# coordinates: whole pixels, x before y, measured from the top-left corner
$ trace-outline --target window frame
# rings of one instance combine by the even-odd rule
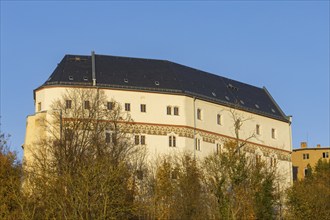
[[[202,109],[198,108],[197,109],[196,116],[198,120],[202,120]]]
[[[131,111],[131,107],[130,103],[125,103],[125,111],[130,112]]]
[[[166,111],[167,116],[168,115],[172,115],[172,106],[167,106]]]
[[[65,109],[71,109],[72,107],[72,100],[66,100],[66,104]]]
[[[173,111],[173,115],[178,116],[179,116],[179,107],[175,106],[174,105]]]
[[[222,125],[222,116],[219,112],[217,115],[217,123],[218,125]]]
[[[140,104],[140,110],[142,113],[146,113],[146,104]]]
[[[90,108],[90,101],[89,100],[85,100],[84,103],[84,108],[85,110],[89,110]]]

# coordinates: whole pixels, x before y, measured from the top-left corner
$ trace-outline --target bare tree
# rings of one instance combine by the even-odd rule
[[[137,193],[135,184],[136,172],[143,163],[144,156],[141,148],[133,144],[132,132],[134,132],[130,115],[123,112],[120,105],[113,100],[108,100],[105,94],[101,91],[93,89],[69,89],[61,98],[53,103],[49,118],[44,122],[47,134],[34,148],[32,161],[26,169],[28,176],[28,183],[27,187],[30,192],[30,200],[38,201],[34,218],[79,219],[94,219],[127,218],[133,216],[135,211],[134,204],[135,193]]]

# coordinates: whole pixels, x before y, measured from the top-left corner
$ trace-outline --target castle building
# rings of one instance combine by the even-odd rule
[[[330,147],[321,147],[321,145],[317,145],[316,147],[309,147],[307,146],[307,142],[301,142],[301,148],[293,150],[292,154],[293,176],[293,180],[302,180],[307,175],[308,169],[308,165],[310,165],[312,169],[313,168],[314,168],[318,161],[320,159],[329,161],[330,149]]]
[[[239,138],[246,141],[245,151],[256,154],[258,159],[264,160],[269,164],[277,167],[285,177],[284,182],[290,184],[292,177],[291,151],[292,153],[291,117],[286,116],[265,87],[260,88],[206,72],[165,60],[146,59],[100,55],[95,55],[93,51],[91,56],[73,55],[65,55],[46,82],[34,91],[35,113],[27,118],[27,128],[24,146],[24,157],[27,162],[31,156],[29,150],[38,136],[43,135],[44,130],[40,126],[41,118],[46,117],[54,100],[59,98],[69,88],[96,88],[103,91],[110,100],[115,100],[122,105],[125,111],[129,112],[140,135],[136,140],[138,144],[147,145],[149,155],[170,154],[186,151],[190,151],[198,158],[204,157],[214,152],[219,152],[226,141],[235,140],[234,124],[232,111],[246,119],[241,129]]]

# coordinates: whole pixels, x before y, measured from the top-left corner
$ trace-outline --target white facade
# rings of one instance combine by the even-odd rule
[[[233,117],[230,108],[219,104],[213,103],[185,95],[168,94],[155,92],[132,91],[120,89],[101,88],[110,100],[112,99],[121,104],[124,110],[125,103],[130,103],[130,114],[139,133],[145,136],[145,141],[148,151],[149,157],[154,157],[160,154],[174,154],[185,151],[191,151],[198,159],[217,151],[217,146],[221,145],[226,141],[235,138]],[[290,155],[292,150],[291,131],[290,123],[264,116],[241,110],[235,110],[235,113],[246,119],[240,133],[240,139],[244,140],[254,134],[258,137],[247,140],[248,144],[246,148],[248,152],[261,155],[261,158],[270,162],[272,158],[276,158],[278,169],[285,179],[284,184],[291,184],[292,176],[291,172],[292,168]],[[50,107],[54,100],[59,99],[66,91],[70,87],[66,86],[44,86],[35,91],[35,109],[36,113],[51,110]],[[25,144],[26,147],[33,142],[34,138],[28,137]],[[141,112],[141,104],[145,105],[145,112]],[[27,129],[27,134],[32,135],[28,124]],[[171,114],[168,114],[168,107],[171,108]],[[259,130],[256,135],[257,124]],[[24,153],[27,157],[27,148]],[[174,115],[174,108],[177,109]],[[194,137],[198,139],[196,142]]]

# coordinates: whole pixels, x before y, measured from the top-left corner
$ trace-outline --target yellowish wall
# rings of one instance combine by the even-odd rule
[[[300,149],[293,150],[292,155],[292,165],[296,167],[298,167],[298,175],[297,173],[298,180],[300,180],[304,178],[305,174],[304,172],[307,167],[307,166],[309,163],[311,167],[314,167],[320,158],[323,158],[323,153],[327,151],[330,158],[330,148],[302,148]],[[303,154],[309,154],[309,159],[305,159],[303,158]],[[327,160],[329,160],[329,158],[324,158]]]

